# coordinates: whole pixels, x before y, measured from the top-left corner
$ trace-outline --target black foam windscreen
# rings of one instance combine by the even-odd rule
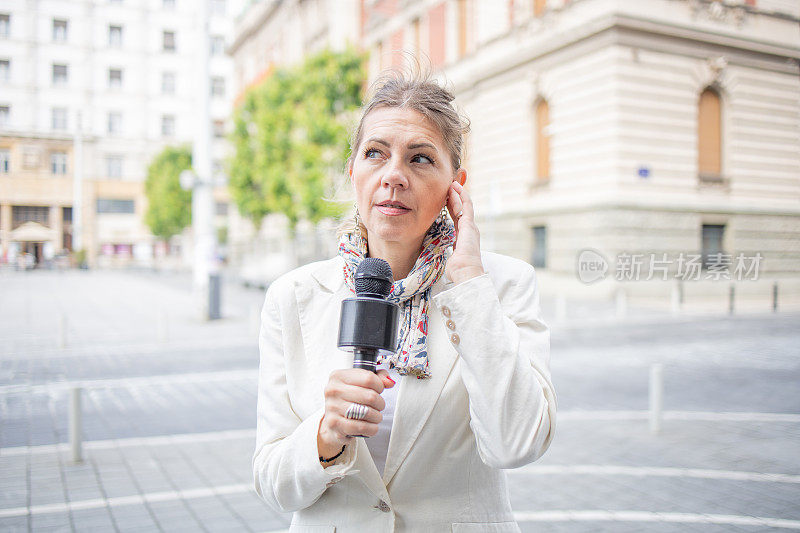
[[[357,296],[368,296],[379,297],[384,299],[388,296],[393,282],[393,278],[390,266],[385,260],[378,258],[368,258],[362,260],[357,269],[354,279],[355,291]]]

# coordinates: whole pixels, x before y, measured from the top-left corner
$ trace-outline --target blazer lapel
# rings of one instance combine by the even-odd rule
[[[409,453],[412,446],[430,415],[457,358],[457,352],[450,346],[441,316],[431,301],[429,308],[427,341],[428,345],[430,378],[418,379],[412,376],[405,376],[400,381],[400,388],[398,394],[387,457],[382,480],[387,486],[396,472]],[[443,275],[433,287],[432,296],[452,287],[453,283]]]

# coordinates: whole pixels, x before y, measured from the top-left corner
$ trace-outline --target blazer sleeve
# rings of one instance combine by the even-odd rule
[[[470,425],[475,435],[479,454],[484,463],[495,468],[516,468],[535,461],[544,454],[553,439],[556,420],[557,401],[549,370],[550,335],[548,326],[541,319],[536,275],[532,266],[523,263],[523,267],[511,282],[501,288],[502,304],[497,289],[488,273],[465,281],[432,297],[439,309],[448,308],[454,330],[448,329],[451,344],[458,352],[462,361],[461,374],[469,399]]]
[[[292,320],[295,299],[292,293],[279,289],[276,281],[267,292],[261,314],[259,341],[260,362],[258,388],[256,445],[252,463],[255,491],[270,507],[279,512],[297,511],[311,505],[332,485],[347,475],[358,473],[353,467],[357,458],[355,442],[348,444],[343,454],[330,465],[323,467],[319,461],[317,442],[318,429],[324,413],[324,406],[303,420],[292,408],[287,380],[285,359],[293,354],[286,346],[302,346],[296,319]]]

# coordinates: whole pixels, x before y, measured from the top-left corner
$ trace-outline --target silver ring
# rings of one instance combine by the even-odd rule
[[[366,405],[355,403],[351,403],[346,412],[345,417],[349,419],[360,420],[364,420],[366,417],[368,412],[368,408]]]

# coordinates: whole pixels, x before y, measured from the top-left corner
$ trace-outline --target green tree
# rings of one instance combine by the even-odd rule
[[[278,69],[259,85],[248,90],[234,115],[234,129],[231,138],[235,151],[229,163],[229,187],[232,198],[240,213],[259,227],[263,217],[270,213],[282,213],[287,217],[292,233],[299,220],[305,219],[317,224],[322,218],[342,216],[343,206],[325,199],[332,194],[332,176],[339,175],[348,154],[348,116],[361,105],[362,90],[365,80],[364,55],[350,48],[342,52],[324,51],[310,57],[300,66]]]
[[[145,222],[153,234],[165,240],[179,233],[191,223],[191,201],[192,193],[181,188],[179,181],[179,176],[182,171],[191,168],[192,157],[190,148],[186,146],[164,148],[149,165],[145,185],[145,191],[148,201],[148,206],[145,216]]]

